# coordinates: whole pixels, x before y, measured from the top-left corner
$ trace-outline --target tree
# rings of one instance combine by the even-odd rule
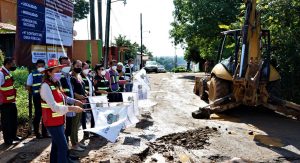
[[[87,16],[89,13],[90,8],[89,6],[89,2],[87,2],[84,0],[72,0],[72,1],[74,5],[74,12],[73,14],[74,22],[76,22],[83,19],[87,18]]]
[[[300,79],[300,63],[299,65],[300,57],[300,40],[299,42],[300,34],[300,0],[261,0],[258,7],[261,12],[261,20],[263,27],[271,31],[272,49],[272,59],[277,61],[277,65],[276,66],[280,73],[282,77],[282,81],[283,93],[284,97],[288,99],[296,102],[300,102],[300,87],[299,83]]]
[[[127,60],[131,58],[136,58],[136,56],[140,51],[140,45],[135,42],[133,43],[132,44],[131,40],[127,39],[126,36],[120,35],[119,36],[114,38],[115,40],[113,44],[114,45],[118,47],[127,47],[128,49],[124,51],[125,55],[125,60]],[[153,57],[152,52],[149,51],[145,45],[143,45],[143,53],[149,55],[150,59],[154,58]]]
[[[187,50],[185,58],[190,59],[187,61],[192,61],[198,63],[201,58],[214,59],[216,55],[215,51],[217,50],[218,44],[219,39],[217,37],[223,29],[219,27],[229,26],[232,23],[237,21],[237,15],[240,13],[239,8],[241,4],[241,0],[204,0],[200,1],[188,0],[174,0],[175,10],[173,14],[175,20],[171,24],[172,28],[170,32],[170,36],[174,39],[175,44],[187,45]],[[197,54],[193,51],[198,51]]]

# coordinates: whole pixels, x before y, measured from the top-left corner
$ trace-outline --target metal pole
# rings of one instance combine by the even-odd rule
[[[103,43],[103,36],[102,21],[102,0],[98,0],[98,24],[99,22],[98,31],[99,38]]]
[[[143,33],[142,18],[142,13],[140,13],[140,21],[141,35],[141,49],[140,47],[141,53],[140,51],[141,55],[141,65],[140,69],[144,68],[143,67]]]
[[[111,0],[107,0],[107,7],[106,22],[106,26],[105,41],[105,48],[104,63],[104,67],[107,68],[107,59],[109,52],[109,38],[110,22],[110,16],[111,4]]]
[[[94,11],[95,7],[95,0],[90,0],[90,26],[91,36],[91,40],[95,40],[96,39],[96,35],[95,22],[95,9]]]

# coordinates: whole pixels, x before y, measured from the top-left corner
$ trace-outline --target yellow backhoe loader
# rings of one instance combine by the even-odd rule
[[[280,80],[281,78],[277,70],[271,65],[270,60],[271,51],[270,44],[270,30],[261,30],[260,19],[260,15],[256,8],[256,0],[245,0],[246,6],[245,21],[242,29],[222,32],[223,37],[218,54],[218,64],[214,66],[210,75],[201,79],[199,83],[199,94],[202,100],[207,101],[207,105],[192,113],[192,117],[197,119],[208,118],[214,113],[219,113],[229,109],[234,108],[240,105],[253,106],[262,106],[275,111],[283,113],[286,115],[300,118],[300,105],[284,100],[280,99]],[[231,42],[233,54],[230,58],[220,61],[224,52],[228,46],[226,42]]]

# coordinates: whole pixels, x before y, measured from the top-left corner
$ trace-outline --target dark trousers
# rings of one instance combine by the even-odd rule
[[[87,113],[89,112],[82,112],[81,122],[83,130],[84,129],[88,128],[86,127],[87,119],[86,121],[87,117]],[[91,116],[91,127],[92,129],[95,125],[94,118],[92,113],[90,110]]]
[[[68,143],[69,139],[69,136],[71,136],[72,129],[71,131],[72,127],[72,121],[73,117],[66,117],[66,121],[65,136]]]
[[[35,115],[33,121],[33,126],[35,135],[39,135],[39,129],[40,123],[42,116],[41,99],[41,97],[39,96],[33,96],[33,102],[35,109]],[[42,135],[45,136],[47,135],[47,131],[43,123],[42,124]]]
[[[5,103],[1,105],[0,104],[1,116],[1,121],[3,133],[4,142],[9,144],[13,142],[13,141],[16,137],[17,129],[17,111],[16,104],[14,103]]]
[[[68,149],[67,142],[64,135],[64,125],[60,125],[60,126],[51,127],[47,127],[48,132],[51,134],[52,139],[52,143],[50,157],[50,163],[67,163],[68,161]]]
[[[107,95],[108,101],[109,102],[123,102],[123,100],[122,93],[110,93]]]

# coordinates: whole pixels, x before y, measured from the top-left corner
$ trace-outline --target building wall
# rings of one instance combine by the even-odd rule
[[[16,0],[0,0],[0,22],[6,23],[10,23],[16,25],[17,15],[17,5]]]
[[[91,61],[93,66],[100,63],[101,58],[98,57],[98,47],[97,40],[91,40],[93,41],[85,40],[75,40],[74,39],[73,44],[72,60],[77,60],[86,61],[88,57],[87,55],[88,49],[87,51],[89,42],[91,42],[92,52],[92,59]],[[108,63],[112,60],[117,60],[115,61],[119,62],[118,57],[118,51],[119,51],[117,47],[110,47],[109,55],[107,59],[108,59]],[[120,53],[120,62],[123,62],[124,64],[124,53]],[[103,47],[102,56],[103,57],[105,53],[105,47]]]

